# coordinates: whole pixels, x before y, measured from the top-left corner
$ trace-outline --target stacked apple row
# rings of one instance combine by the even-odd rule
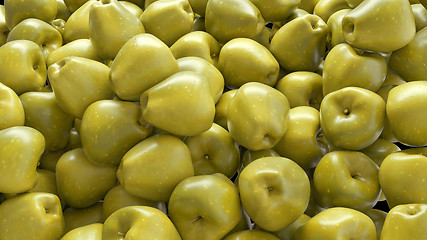
[[[133,0],[129,2],[113,0],[6,0],[4,7],[0,5],[0,138],[0,239],[86,239],[295,239],[299,240],[355,238],[360,239],[427,239],[427,156],[427,123],[427,13],[425,1],[391,0],[297,0],[293,1],[241,0]],[[372,208],[385,199],[391,209],[389,213]],[[402,151],[396,143],[413,147]]]

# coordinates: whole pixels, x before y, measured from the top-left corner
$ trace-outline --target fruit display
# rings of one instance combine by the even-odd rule
[[[427,240],[427,0],[6,0],[0,7],[0,240],[306,240]]]

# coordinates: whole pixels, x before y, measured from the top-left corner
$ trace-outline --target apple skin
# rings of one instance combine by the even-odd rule
[[[46,82],[47,72],[44,57],[41,48],[34,42],[27,40],[14,40],[16,41],[8,42],[0,47],[0,82],[11,88],[18,95],[30,91],[40,91],[44,86]]]
[[[243,208],[251,219],[260,227],[268,231],[277,231],[289,225],[300,217],[306,209],[309,201],[310,193],[310,183],[307,175],[301,167],[291,160],[283,157],[263,157],[252,162],[241,171],[239,178],[238,187]],[[263,212],[258,210],[263,208]]]
[[[178,138],[174,136],[166,134],[160,134],[149,137],[137,144],[128,151],[123,157],[117,172],[117,179],[130,194],[149,200],[166,202],[169,198],[176,185],[183,180],[194,175],[194,171],[191,159],[191,155],[187,146]]]
[[[5,240],[27,239],[36,240],[57,240],[62,236],[64,229],[64,220],[61,206],[59,198],[55,195],[48,193],[25,193],[11,198],[3,202],[0,206],[0,219],[2,219],[2,224],[0,224],[0,239]],[[25,230],[23,231],[23,226],[25,226]]]
[[[118,210],[111,215],[105,220],[102,232],[102,240],[114,240],[129,239],[138,240],[153,239],[182,240],[177,230],[168,217],[164,213],[157,209],[145,206],[130,206]]]
[[[386,105],[384,101],[378,94],[362,88],[356,87],[346,87],[326,95],[322,101],[320,109],[320,115],[321,127],[324,135],[329,144],[334,148],[339,148],[349,150],[359,150],[369,146],[378,139],[383,129],[386,116]]]
[[[95,223],[93,224],[92,224],[76,228],[65,234],[60,240],[102,240],[102,234],[103,224],[101,223]]]
[[[241,216],[241,206],[237,190],[233,183],[225,176],[219,173],[211,175],[205,175],[190,177],[180,182],[173,191],[168,203],[169,215],[184,240],[196,240],[203,239],[208,240],[221,239],[237,225]]]
[[[367,210],[373,207],[376,203],[380,195],[380,186],[378,178],[378,166],[367,156],[361,152],[353,151],[334,151],[324,155],[315,169],[313,178],[316,201],[323,207],[346,207],[361,210]]]
[[[398,205],[392,208],[387,215],[383,227],[380,240],[398,240],[403,239],[414,240],[427,239],[427,204],[405,204],[403,205]]]
[[[64,234],[74,229],[91,224],[98,223],[104,223],[103,212],[103,202],[99,202],[87,208],[75,208],[69,207],[64,210],[63,213],[65,223],[65,227]]]
[[[386,108],[388,120],[389,120],[392,132],[398,141],[406,145],[413,146],[422,146],[427,145],[427,127],[425,123],[425,119],[427,116],[427,97],[425,93],[427,90],[427,81],[414,81],[399,85],[389,91]]]
[[[286,97],[279,91],[267,85],[257,82],[249,82],[240,87],[229,103],[227,113],[227,126],[230,133],[234,140],[239,144],[250,150],[254,151],[271,148],[280,140],[286,131],[289,120],[289,103]]]
[[[24,125],[25,121],[25,113],[21,102],[17,94],[10,88],[0,82],[0,130],[15,126],[20,126]]]
[[[296,240],[320,240],[343,239],[353,239],[376,240],[376,230],[373,221],[366,215],[361,212],[349,208],[335,207],[326,210],[318,214],[305,223],[305,225],[300,228],[297,234]]]
[[[25,19],[30,18],[36,18],[42,20],[46,22],[51,22],[56,17],[58,9],[57,5],[56,0],[24,0],[20,1],[12,0],[4,0],[6,23],[10,31],[20,22]]]
[[[194,169],[195,171],[195,175],[200,175],[217,173],[221,173],[230,178],[235,174],[240,164],[240,151],[238,146],[234,141],[227,130],[214,123],[210,129],[203,133],[198,135],[186,138],[185,142],[190,151]]]
[[[426,176],[427,166],[427,157],[420,152],[397,152],[389,155],[385,158],[380,167],[379,174],[379,178],[380,184],[390,209],[401,204],[407,204],[414,203],[427,204],[427,180]],[[416,150],[420,151],[421,149],[417,148]]]
[[[42,134],[38,131],[32,128],[25,126],[17,126],[15,127],[10,127],[0,131],[0,146],[2,146],[0,153],[0,159],[2,159],[2,166],[0,169],[0,193],[9,193],[11,194],[25,192],[36,186],[37,176],[36,169],[40,158],[45,149],[45,140]]]

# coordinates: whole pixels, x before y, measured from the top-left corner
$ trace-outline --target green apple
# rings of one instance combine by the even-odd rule
[[[371,145],[361,150],[360,151],[365,154],[379,166],[381,166],[381,164],[386,157],[390,154],[395,152],[399,152],[401,149],[395,144],[387,140],[380,138],[379,138]]]
[[[414,152],[410,153],[402,152],[397,152],[389,155],[385,158],[380,167],[379,174],[379,179],[381,187],[387,200],[388,205],[392,208],[397,205],[403,204],[418,203],[427,204],[427,191],[424,190],[427,188],[427,179],[426,175],[427,167],[427,157],[421,154]]]
[[[15,126],[20,126],[24,125],[25,121],[25,115],[23,107],[21,102],[19,98],[15,92],[10,88],[0,82],[0,130]]]
[[[270,86],[275,86],[279,72],[279,64],[272,54],[268,50],[268,49],[255,41],[247,38],[236,38],[227,42],[221,49],[218,62],[218,68],[224,76],[226,86],[230,88],[238,88],[248,82],[260,82]]]
[[[421,4],[411,4],[412,11],[413,13],[417,32],[421,30],[426,27],[427,27],[427,9]]]
[[[305,225],[300,228],[297,234],[296,240],[319,240],[342,239],[356,239],[373,240],[377,239],[375,226],[372,220],[364,214],[356,210],[348,208],[335,207],[326,210],[318,214],[305,223]]]
[[[398,141],[406,145],[419,146],[427,145],[427,127],[424,120],[427,115],[426,113],[427,107],[427,97],[424,92],[427,91],[427,81],[415,81],[413,82],[406,83],[395,87],[389,92],[387,102],[386,108],[388,120],[389,120],[392,132]]]
[[[103,224],[101,223],[95,223],[93,224],[92,224],[73,229],[64,235],[60,240],[102,240],[102,234]]]
[[[313,179],[315,194],[316,199],[320,206],[325,207],[347,207],[363,211],[372,208],[376,203],[380,195],[380,186],[378,178],[378,166],[367,156],[361,152],[353,151],[334,151],[325,155],[318,164],[315,169]]]
[[[71,14],[71,11],[70,11],[65,3],[65,0],[56,0],[57,6],[57,13],[55,19],[61,19],[65,21],[68,19]]]
[[[383,228],[384,222],[386,218],[388,213],[381,210],[375,209],[371,209],[365,212],[364,213],[368,216],[369,216],[374,223],[375,225],[377,235],[377,239],[380,240],[381,233]]]
[[[155,207],[159,204],[154,201],[144,199],[133,195],[126,191],[122,185],[119,184],[114,187],[108,191],[103,200],[103,212],[104,220],[108,218],[111,214],[120,209],[129,206],[146,206]]]
[[[32,128],[24,126],[15,126],[0,130],[0,146],[2,146],[0,150],[0,158],[2,162],[0,170],[0,192],[5,193],[21,193],[29,190],[35,186],[37,182],[37,174],[36,169],[40,158],[45,148],[45,140],[42,134],[38,131]]]
[[[90,105],[83,114],[81,125],[80,134],[83,148],[87,157],[94,163],[102,165],[118,166],[124,154],[135,145],[151,134],[152,127],[141,119],[141,114],[140,106],[136,103],[117,100],[100,100]]]
[[[416,32],[414,19],[411,7],[408,0],[390,0],[384,1],[370,0],[366,0],[362,2],[343,18],[342,22],[344,35],[347,42],[354,47],[376,52],[391,52],[401,48],[408,44],[414,37]]]
[[[242,159],[241,170],[247,166],[252,162],[260,158],[267,157],[280,157],[280,156],[275,150],[271,149],[264,149],[256,151],[246,150],[244,153]]]
[[[114,91],[118,97],[124,100],[139,101],[141,94],[145,91],[178,71],[178,65],[170,49],[161,40],[150,34],[144,33],[135,36],[126,42],[120,50],[113,62],[110,71],[110,80]],[[144,82],[140,80],[144,78]]]
[[[323,133],[327,141],[333,147],[351,150],[360,150],[374,143],[380,135],[383,129],[386,116],[385,109],[386,105],[383,99],[375,93],[365,89],[357,87],[346,87],[330,93],[323,98],[320,108],[320,120]]]
[[[177,40],[170,48],[170,49],[175,57],[177,59],[190,56],[199,57],[204,59],[210,63],[216,66],[218,61],[218,58],[220,50],[220,46],[217,40],[213,36],[206,32],[202,31],[193,31],[186,34]]]
[[[300,9],[302,9],[310,13],[313,13],[315,6],[320,0],[301,0],[301,2],[299,6],[297,7]]]
[[[0,239],[5,240],[27,239],[40,240],[57,240],[62,236],[64,229],[64,220],[61,206],[59,198],[56,195],[48,193],[25,193],[11,198],[3,202],[0,206],[0,217],[2,224],[0,224]]]
[[[308,177],[304,170],[291,160],[283,157],[263,157],[252,162],[241,171],[239,178],[238,187],[243,208],[251,219],[260,227],[268,231],[277,231],[288,226],[302,215],[308,204],[310,193],[310,186]]]
[[[117,171],[117,176],[118,180],[128,193],[149,200],[166,202],[169,198],[173,190],[177,184],[186,178],[194,176],[194,172],[189,149],[181,140],[176,137],[166,134],[160,134],[148,138],[142,141],[129,150],[124,156]]]
[[[74,12],[87,2],[89,1],[87,0],[64,0],[64,2],[69,10],[70,12]]]
[[[67,57],[49,66],[48,71],[48,77],[56,98],[59,107],[64,111],[70,115],[77,118],[82,118],[84,112],[89,105],[99,100],[111,99],[115,96],[111,89],[109,79],[109,73],[110,69],[102,63],[89,59],[78,57]]]
[[[103,203],[99,202],[91,206],[84,208],[74,208],[70,207],[65,209],[63,213],[65,224],[64,234],[74,229],[88,225],[96,223],[104,223],[103,212]]]
[[[78,39],[89,39],[89,17],[90,11],[93,6],[99,2],[95,0],[84,0],[84,4],[74,10],[74,12],[70,6],[69,9],[73,12],[66,22],[65,29],[63,36],[64,42],[68,43]],[[64,2],[69,6],[68,3],[70,0],[67,0]],[[70,1],[83,1],[81,0],[72,0]]]
[[[122,1],[120,0],[119,3],[124,7],[133,15],[139,19],[143,12],[143,9],[135,3],[134,3],[130,1]],[[135,0],[137,1],[139,0]]]
[[[180,234],[183,239],[190,240],[203,239],[207,240],[220,239],[223,237],[237,225],[241,216],[241,207],[237,190],[233,183],[226,177],[222,174],[214,174],[212,175],[205,175],[190,177],[180,182],[173,191],[168,203],[169,215]]]
[[[40,160],[38,166],[41,170],[42,169],[48,170],[54,172],[56,171],[56,166],[57,162],[62,155],[62,153],[63,155],[66,151],[62,149],[61,150],[55,151],[44,151],[40,158]]]
[[[56,165],[56,178],[59,196],[68,205],[75,208],[83,208],[88,207],[96,203],[103,198],[108,191],[115,185],[115,178],[116,168],[114,167],[97,165],[89,161],[81,147],[64,153],[58,161]]]
[[[127,41],[134,36],[139,34],[144,33],[144,27],[139,19],[130,12],[121,4],[116,0],[103,0],[95,3],[91,8],[89,14],[89,38],[98,55],[102,58],[108,60],[114,59],[118,52]]]
[[[224,78],[220,71],[212,64],[202,58],[198,57],[193,57],[183,57],[177,60],[178,65],[179,67],[179,71],[193,71],[201,74],[205,76],[209,83],[211,90],[212,95],[214,99],[214,103],[217,103],[223,92],[224,88]]]
[[[50,25],[60,33],[61,36],[61,40],[63,35],[64,35],[65,31],[66,20],[60,19],[56,19],[51,22],[50,21]],[[60,45],[59,47],[61,47]]]
[[[101,62],[101,58],[98,56],[96,51],[89,39],[79,39],[70,42],[50,52],[46,60],[47,67],[64,58],[69,57],[80,57],[89,59]]]
[[[152,239],[167,240],[182,240],[177,230],[168,217],[164,213],[157,209],[145,206],[129,206],[116,211],[105,220],[102,232],[102,240],[109,240],[131,239],[135,240]]]
[[[350,86],[363,88],[375,92],[382,86],[387,74],[387,62],[381,55],[374,53],[368,53],[357,50],[348,44],[344,43],[343,44],[339,44],[332,48],[326,57],[323,67],[323,95],[325,96],[334,91]]]
[[[211,0],[207,2],[206,8],[205,21],[206,32],[210,33],[216,39],[221,43],[225,43],[234,38],[250,38],[259,34],[264,28],[265,21],[262,16],[258,8],[249,0],[228,0],[226,5],[222,0]]]
[[[281,27],[276,33],[271,40],[270,50],[280,64],[280,66],[289,71],[314,71],[317,69],[326,53],[326,37],[328,32],[326,23],[317,15],[307,14],[292,20]]]
[[[267,232],[259,230],[244,230],[242,231],[236,232],[232,234],[226,236],[223,240],[280,240],[277,237]]]
[[[288,74],[279,80],[275,86],[275,88],[284,94],[287,98],[291,109],[298,106],[310,106],[315,108],[319,110],[321,102],[323,98],[322,82],[323,82],[322,76],[316,73],[304,71],[296,71]]]
[[[62,46],[62,38],[61,33],[57,30],[51,25],[41,20],[34,18],[30,18],[22,21],[13,28],[8,35],[7,40],[8,42],[16,40],[29,40],[34,42],[38,44],[41,48],[43,52],[44,58],[46,59],[50,52]]]
[[[289,119],[289,104],[287,98],[279,91],[267,85],[256,82],[250,82],[241,86],[229,103],[227,113],[227,124],[229,132],[235,141],[246,148],[253,151],[271,148],[280,140],[286,131]]]
[[[41,192],[54,194],[58,196],[58,193],[56,180],[56,176],[55,172],[43,169],[38,169],[36,170],[37,174],[37,181],[33,188],[28,191],[29,192]]]
[[[320,116],[319,111],[314,108],[307,106],[301,106],[290,109],[289,114],[290,118],[286,132],[277,144],[272,148],[275,150],[282,156],[291,159],[297,163],[301,168],[306,169],[314,168],[320,160],[329,150],[328,144],[324,144],[325,141],[322,136],[320,126]]]
[[[149,89],[142,94],[140,100],[143,119],[150,124],[173,134],[183,136],[192,136],[200,134],[210,128],[214,120],[215,112],[215,106],[209,82],[205,76],[199,73],[192,71],[184,71],[176,73],[159,83]]]
[[[339,10],[350,9],[351,9],[347,0],[320,0],[315,6],[313,12],[316,15],[322,18],[325,22],[329,21],[330,16],[339,11]]]
[[[146,7],[140,19],[145,28],[146,32],[152,34],[169,46],[172,46],[178,39],[191,31],[194,18],[194,14],[192,9],[188,0],[163,0],[161,1],[156,1]],[[179,23],[177,24],[170,24],[172,23]]]
[[[16,41],[8,42],[0,47],[0,82],[11,88],[17,95],[30,91],[37,91],[42,89],[46,82],[47,71],[43,54],[41,48],[34,42],[27,40],[14,40]]]
[[[23,0],[19,1],[13,0],[4,0],[6,23],[10,31],[20,22],[25,19],[30,18],[36,18],[46,22],[51,22],[56,17],[58,9],[57,5],[56,0]]]
[[[240,164],[240,153],[238,145],[234,141],[228,131],[214,123],[210,129],[198,135],[186,138],[185,142],[190,151],[194,169],[194,175],[200,175],[216,173],[221,173],[230,178],[235,174]]]
[[[279,0],[249,0],[258,8],[266,22],[274,22],[281,21],[285,19],[292,14],[293,11],[295,11],[301,2],[301,0],[285,0],[287,1]]]
[[[5,14],[5,9],[3,5],[0,5],[0,46],[1,46],[6,43],[7,40],[7,36],[9,32],[9,30],[6,23]]]
[[[327,22],[328,33],[326,41],[328,49],[332,49],[335,46],[342,43],[346,43],[346,41],[343,33],[342,24],[342,20],[346,14],[347,14],[352,10],[350,9],[343,9],[333,13],[328,19]]]
[[[311,219],[308,215],[303,214],[296,220],[293,223],[286,227],[278,231],[272,233],[278,237],[282,240],[288,240],[295,239],[296,235],[298,231],[305,223]]]
[[[404,205],[399,205],[392,208],[387,215],[383,227],[380,240],[393,240],[406,239],[410,240],[427,239],[427,204],[406,204]]]
[[[51,151],[56,151],[66,147],[68,140],[70,131],[73,125],[74,118],[66,113],[58,106],[56,98],[53,92],[28,92],[21,95],[20,97],[25,113],[25,125],[36,129],[42,133],[46,141],[46,150]]]
[[[214,122],[221,126],[225,129],[228,129],[227,122],[227,118],[228,106],[230,101],[234,96],[238,89],[233,89],[235,90],[230,90],[222,94],[219,100],[216,104],[215,108],[215,113]]]

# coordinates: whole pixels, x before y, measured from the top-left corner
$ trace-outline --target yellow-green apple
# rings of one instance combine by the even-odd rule
[[[138,104],[134,102],[129,102],[117,100],[100,100],[90,105],[86,110],[83,115],[80,132],[81,139],[84,151],[87,156],[92,162],[103,165],[111,165],[118,166],[124,154],[135,145],[151,134],[152,127],[141,118],[142,113]]]
[[[326,95],[322,101],[320,109],[320,120],[323,133],[326,139],[333,147],[350,150],[359,150],[369,146],[377,140],[383,129],[386,116],[385,110],[386,106],[384,101],[378,94],[362,88],[356,87],[346,87]]]
[[[32,128],[24,126],[15,126],[0,130],[0,146],[2,146],[0,150],[0,158],[2,162],[0,170],[0,192],[5,193],[21,193],[29,190],[35,186],[37,181],[37,174],[36,169],[40,158],[45,149],[45,140],[42,134],[38,131]]]
[[[168,203],[169,215],[184,240],[195,240],[202,239],[209,240],[220,239],[223,237],[237,225],[241,216],[241,206],[237,190],[233,183],[228,178],[222,174],[218,174],[196,176],[187,178],[179,183],[173,191]]]
[[[296,72],[293,72],[285,76],[278,81],[275,88],[284,94],[287,98],[289,102],[290,107],[293,108],[299,106],[310,106],[315,108],[319,110],[321,102],[323,98],[322,87],[322,76],[316,73],[304,71],[300,71]]]
[[[84,112],[89,105],[99,100],[109,99],[113,99],[114,95],[113,91],[111,89],[109,79],[109,68],[102,63],[89,59],[78,57],[67,57],[49,66],[48,71],[48,77],[57,101],[58,106],[64,111],[70,115],[77,118],[82,118]]]
[[[78,148],[67,152],[61,156],[56,165],[56,178],[59,195],[64,202],[68,205],[75,208],[83,208],[88,207],[96,203],[103,198],[108,191],[115,185],[115,176],[116,168],[109,166],[102,166],[92,163],[86,156],[82,148]]]
[[[320,126],[320,116],[319,111],[312,107],[306,106],[301,106],[290,109],[289,114],[290,118],[286,132],[277,144],[272,148],[282,156],[290,159],[296,162],[301,168],[306,169],[314,168],[323,156],[329,151],[329,147],[324,142],[324,138],[323,141]]]
[[[378,166],[367,156],[361,152],[353,151],[334,151],[325,155],[318,164],[314,172],[313,180],[316,199],[320,206],[325,207],[346,207],[361,210],[367,210],[373,207],[376,203],[380,195],[380,186],[378,178]]]
[[[46,141],[46,150],[51,151],[56,151],[66,147],[68,140],[70,131],[73,125],[74,117],[66,113],[58,106],[56,98],[53,92],[27,92],[19,96],[25,112],[25,125],[36,129],[42,133]]]
[[[210,129],[198,135],[186,138],[185,142],[190,151],[194,169],[194,175],[200,175],[216,173],[221,173],[230,178],[235,174],[240,164],[240,151],[238,146],[234,141],[229,132],[220,126],[214,123]]]
[[[376,240],[376,230],[373,221],[366,215],[356,210],[348,208],[337,207],[326,210],[318,214],[305,223],[305,225],[300,228],[297,234],[296,240],[320,240],[343,239],[353,239]]]
[[[283,157],[263,157],[252,162],[242,170],[239,176],[238,187],[243,208],[251,219],[260,227],[268,231],[277,231],[288,226],[302,215],[308,204],[310,193],[310,183],[307,175],[301,167],[291,160]]]
[[[14,40],[16,41],[8,42],[0,47],[0,83],[2,83],[14,90],[17,95],[30,91],[37,91],[42,89],[46,82],[47,71],[43,54],[41,48],[34,42],[27,40]]]
[[[111,215],[105,220],[102,232],[102,239],[105,240],[133,239],[134,240],[152,239],[167,240],[182,240],[177,230],[169,218],[164,213],[157,209],[145,206],[129,206],[118,210]]]
[[[0,228],[0,239],[5,240],[29,239],[38,240],[57,240],[63,235],[64,227],[64,220],[61,206],[59,198],[56,195],[48,193],[25,193],[6,200],[0,206],[0,217],[1,221]]]
[[[287,99],[282,93],[270,86],[257,82],[249,82],[240,87],[229,103],[227,113],[227,126],[231,135],[236,142],[248,149],[254,151],[273,147],[282,137],[286,131],[289,119],[289,104]]]
[[[193,136],[201,133],[209,129],[213,124],[215,113],[215,105],[209,82],[205,76],[199,73],[192,71],[185,71],[176,73],[147,90],[141,95],[140,102],[142,110],[142,115],[145,121],[154,126],[173,134],[181,136]]]
[[[405,204],[393,207],[389,212],[384,222],[380,240],[398,240],[403,239],[414,240],[427,239],[427,204]]]
[[[385,158],[380,167],[379,174],[379,179],[381,187],[390,208],[394,207],[401,204],[420,203],[427,204],[427,178],[426,174],[427,170],[427,157],[419,153],[396,152],[389,155]]]
[[[275,86],[279,73],[280,65],[268,49],[252,39],[246,38],[236,38],[227,42],[220,50],[218,62],[218,68],[224,76],[226,86],[230,88],[238,88],[248,82],[260,82],[270,86]]]
[[[191,176],[194,176],[194,172],[189,149],[179,138],[166,134],[159,134],[148,138],[135,145],[124,155],[117,172],[117,179],[127,192],[136,196],[149,200],[167,202],[176,185],[183,180]]]
[[[121,48],[129,39],[138,34],[144,33],[144,27],[139,19],[130,12],[117,0],[103,0],[101,1],[97,1],[91,8],[89,14],[89,38],[98,55],[102,58],[108,60],[113,60]]]
[[[135,101],[139,101],[141,94],[145,91],[178,71],[178,65],[171,51],[166,44],[156,37],[147,33],[143,33],[133,37],[125,43],[112,63],[110,71],[110,80],[114,91],[120,99]],[[140,80],[144,78],[144,82]]]

